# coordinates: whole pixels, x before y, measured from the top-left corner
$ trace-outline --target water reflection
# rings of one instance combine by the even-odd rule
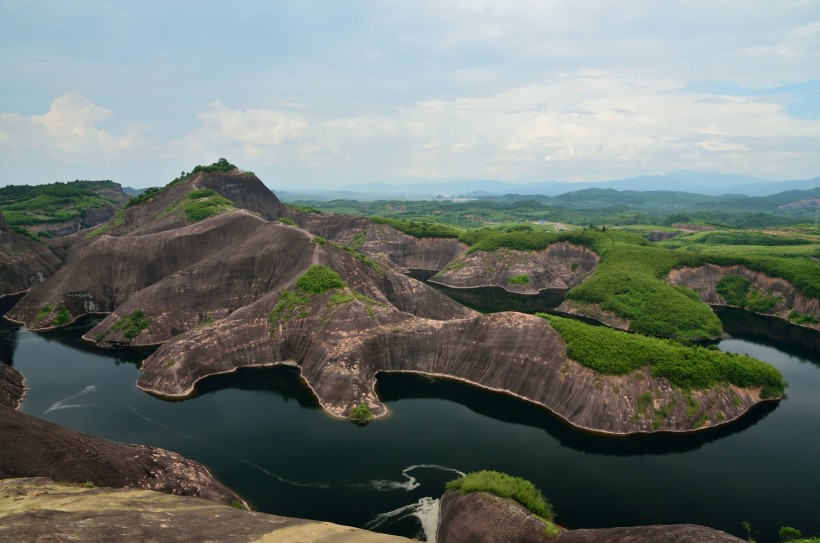
[[[765,316],[734,308],[726,307],[715,307],[714,311],[721,321],[725,331],[733,337],[771,346],[798,358],[820,365],[820,332],[815,330],[790,324],[778,318]]]
[[[6,363],[8,365],[13,366],[14,353],[16,349],[17,339],[17,332],[20,327],[19,326],[0,317],[0,362]]]
[[[499,392],[490,391],[459,381],[405,373],[379,373],[376,392],[384,403],[410,399],[439,399],[455,402],[480,415],[502,422],[524,425],[543,430],[562,445],[576,451],[609,456],[629,457],[634,456],[652,456],[683,453],[696,450],[707,444],[747,430],[764,419],[777,408],[778,402],[769,402],[758,405],[740,419],[729,424],[692,433],[662,433],[622,436],[603,434],[580,430],[545,409]]]
[[[309,409],[320,409],[320,405],[316,397],[302,379],[297,368],[286,366],[276,366],[261,368],[241,368],[233,373],[217,375],[206,378],[197,383],[193,398],[209,394],[213,394],[223,390],[233,389],[249,391],[261,391],[279,396],[286,401],[294,400],[302,407]]]

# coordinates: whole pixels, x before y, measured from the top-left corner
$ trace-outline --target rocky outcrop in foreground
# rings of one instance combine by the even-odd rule
[[[820,299],[806,296],[799,292],[792,284],[785,280],[777,277],[772,277],[760,272],[748,269],[741,265],[729,266],[721,266],[710,264],[694,268],[682,268],[674,270],[669,274],[669,279],[672,284],[685,286],[695,291],[705,303],[712,305],[727,305],[727,303],[716,290],[716,285],[725,276],[740,276],[751,282],[754,288],[776,299],[776,303],[764,313],[786,319],[791,311],[794,310],[820,320]],[[820,330],[820,324],[808,324],[806,325]]]
[[[78,541],[97,543],[117,541],[166,542],[204,542],[349,543],[402,543],[407,539],[324,522],[296,519],[241,510],[192,497],[175,496],[139,489],[89,488],[59,484],[48,478],[22,478],[0,480],[0,542],[42,541],[47,542]]]
[[[545,524],[516,502],[482,492],[477,492],[465,495],[451,491],[442,496],[437,543],[504,543],[512,541],[523,543],[655,543],[741,543],[745,541],[719,530],[696,525],[656,525],[632,527],[592,529],[562,530],[557,536],[549,537],[544,532]]]
[[[217,503],[228,504],[235,502],[244,503],[238,496],[213,478],[204,466],[170,451],[148,446],[124,444],[72,431],[52,423],[16,411],[10,407],[0,406],[0,478],[17,477],[47,477],[60,481],[110,487],[135,487],[182,495],[202,497]]]
[[[21,403],[26,390],[24,378],[22,374],[7,364],[0,362],[0,406],[8,407],[13,409],[17,409]]]

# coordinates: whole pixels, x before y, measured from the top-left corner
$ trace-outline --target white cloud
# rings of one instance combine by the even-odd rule
[[[130,132],[120,136],[116,136],[96,125],[113,117],[112,111],[94,104],[81,95],[72,93],[59,96],[52,101],[49,111],[42,115],[25,116],[13,113],[0,114],[0,140],[3,144],[0,153],[4,161],[24,160],[29,161],[47,159],[72,162],[87,160],[91,157],[102,162],[115,158],[122,158],[123,153],[137,151],[144,143],[138,135]]]
[[[225,145],[245,159],[288,172],[299,172],[304,178],[331,183],[377,180],[493,178],[516,181],[559,178],[572,180],[599,179],[692,168],[787,177],[813,174],[820,165],[820,157],[810,148],[820,148],[820,121],[789,117],[781,103],[753,97],[716,95],[685,91],[683,82],[640,77],[597,70],[564,75],[549,82],[510,89],[490,96],[428,101],[379,116],[329,118],[303,110],[297,114],[275,110],[234,110],[217,103],[199,116],[204,126],[183,140],[188,149],[226,155]],[[807,167],[804,173],[790,170],[795,160]],[[789,165],[782,162],[783,153],[792,153]]]

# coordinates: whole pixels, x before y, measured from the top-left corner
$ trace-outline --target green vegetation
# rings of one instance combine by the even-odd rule
[[[696,347],[685,346],[672,341],[632,334],[604,327],[593,326],[574,320],[543,314],[538,315],[550,321],[566,343],[568,357],[586,367],[603,374],[616,375],[626,374],[644,367],[650,367],[652,375],[668,379],[672,384],[684,389],[703,389],[726,383],[730,383],[740,387],[762,387],[761,398],[781,397],[786,386],[780,373],[774,367],[751,357]]]
[[[508,285],[523,285],[530,284],[531,281],[528,275],[513,275],[508,280]]]
[[[234,508],[242,510],[247,510],[246,506],[240,501],[238,500],[233,500],[229,505]]]
[[[670,285],[665,279],[672,269],[688,266],[695,267],[711,263],[719,265],[742,265],[751,270],[786,279],[806,296],[820,296],[820,282],[817,278],[818,237],[806,232],[797,232],[789,237],[749,232],[735,232],[725,236],[717,236],[718,232],[702,232],[688,236],[682,236],[667,244],[661,245],[648,243],[640,233],[592,228],[555,232],[541,225],[525,224],[502,225],[465,230],[450,225],[393,218],[375,217],[374,222],[389,225],[413,236],[446,237],[455,238],[469,246],[468,253],[480,250],[489,252],[504,248],[525,251],[542,249],[553,243],[564,241],[588,247],[600,255],[600,265],[583,283],[570,291],[567,298],[597,306],[629,321],[630,330],[650,336],[675,339],[684,342],[696,342],[717,337],[722,331],[720,321],[692,290]],[[753,288],[742,306],[757,312],[766,312],[777,303],[779,299]],[[743,245],[716,245],[739,240]],[[760,240],[768,245],[747,245]],[[457,269],[459,262],[453,262],[448,269]],[[786,244],[774,245],[778,240]],[[413,202],[403,202],[410,207]]]
[[[547,531],[553,535],[557,534],[557,530],[552,523],[554,516],[551,504],[546,500],[541,492],[529,481],[519,477],[514,477],[497,471],[484,470],[466,474],[459,478],[449,481],[446,485],[447,490],[458,491],[465,495],[475,492],[486,492],[502,498],[514,500],[542,520],[547,526]]]
[[[305,292],[312,294],[319,294],[333,288],[345,288],[346,286],[344,282],[336,272],[326,266],[317,264],[310,267],[296,280],[296,285]]]
[[[225,210],[233,209],[233,202],[221,196],[215,191],[211,189],[196,189],[189,192],[163,210],[158,216],[163,216],[175,213],[181,213],[188,222],[197,222],[217,214]]]
[[[675,253],[661,247],[650,245],[639,237],[632,234],[609,232],[605,234],[587,229],[587,235],[595,235],[591,248],[601,255],[600,265],[586,281],[569,292],[567,298],[596,305],[630,321],[630,330],[651,336],[671,338],[686,342],[698,341],[717,337],[722,331],[720,322],[708,306],[702,303],[695,293],[687,289],[674,287],[663,280],[669,272],[685,262]]]
[[[802,313],[796,310],[792,310],[788,315],[788,320],[797,324],[816,324],[820,321],[814,317],[810,315]]]
[[[224,172],[228,171],[237,170],[237,166],[230,163],[224,158],[220,158],[218,161],[208,166],[199,165],[194,168],[191,173],[194,174],[200,172]]]
[[[319,236],[316,236],[312,239],[312,243],[316,243],[316,244],[324,246],[328,244],[328,243],[327,239]]]
[[[355,235],[346,243],[339,243],[331,242],[330,245],[346,252],[361,262],[379,272],[383,272],[383,266],[376,261],[368,257],[361,252],[361,249],[366,241],[366,232],[360,232]]]
[[[55,183],[34,186],[26,185],[10,185],[0,188],[0,210],[4,214],[9,225],[24,230],[25,227],[66,222],[81,218],[84,211],[91,208],[110,207],[119,207],[125,199],[124,195],[118,198],[116,193],[120,191],[119,185],[110,180],[100,181],[77,180],[69,183]]]
[[[789,526],[784,526],[780,528],[778,535],[781,542],[802,543],[820,543],[820,537],[804,537],[800,530]]]
[[[808,245],[812,244],[812,241],[803,237],[790,237],[770,234],[754,231],[733,230],[729,231],[719,231],[705,232],[694,235],[690,238],[690,242],[709,245],[764,246],[777,246]]]
[[[728,304],[760,313],[764,313],[776,305],[779,300],[778,297],[770,296],[757,289],[752,289],[752,282],[743,277],[736,275],[729,275],[721,278],[716,285],[716,292],[721,295]]]
[[[310,304],[313,298],[310,294],[301,290],[288,290],[281,293],[279,300],[267,319],[272,330],[276,323],[282,318],[287,321],[293,318],[301,319],[310,315],[303,309]],[[301,311],[296,313],[297,309]]]
[[[141,193],[137,196],[129,200],[123,207],[124,210],[133,206],[140,205],[148,201],[159,193],[161,189],[157,187],[152,187],[147,189]]]
[[[813,220],[812,208],[792,209],[778,207],[808,197],[820,197],[820,187],[810,190],[790,191],[766,197],[749,197],[734,195],[713,196],[669,191],[620,191],[594,188],[571,192],[557,196],[515,195],[481,197],[465,201],[433,200],[396,200],[364,201],[342,200],[298,202],[326,211],[426,223],[441,223],[464,228],[474,228],[497,223],[552,221],[575,225],[601,224],[631,227],[635,225],[654,225],[655,230],[678,223],[699,224],[722,228],[760,228],[807,223]]]
[[[297,223],[293,220],[287,217],[278,217],[277,221],[287,225],[296,226],[298,226]]]
[[[306,205],[292,204],[287,205],[292,209],[306,213],[315,214],[321,214],[322,212],[321,210],[315,207]]]
[[[325,306],[326,311],[343,304],[356,301],[361,303],[371,318],[375,320],[374,306],[381,306],[381,303],[353,290],[349,289],[339,275],[331,269],[323,265],[313,265],[297,278],[295,289],[283,291],[280,295],[279,300],[268,317],[269,329],[272,334],[276,331],[276,324],[281,320],[302,319],[310,316],[309,307],[317,295],[329,292]]]
[[[375,417],[374,416],[367,406],[363,401],[361,404],[353,408],[350,413],[348,417],[350,421],[360,425],[369,423],[368,422]]]
[[[336,272],[323,265],[313,265],[296,279],[296,289],[283,291],[275,307],[269,315],[268,320],[271,332],[275,331],[274,327],[283,317],[287,322],[293,318],[299,319],[308,317],[307,307],[312,303],[314,296],[335,288],[346,288],[346,284]]]
[[[421,238],[425,237],[438,238],[458,238],[460,231],[454,228],[438,223],[422,222],[399,220],[376,216],[373,216],[369,219],[376,224],[385,224],[414,237]]]
[[[135,309],[129,314],[118,319],[109,329],[116,331],[121,331],[126,338],[130,340],[138,335],[150,325],[150,319],[146,317],[141,309]]]
[[[53,303],[43,306],[33,320],[33,326],[38,327],[50,317],[50,319],[47,323],[48,326],[61,326],[71,322],[71,315],[67,308],[59,303]]]

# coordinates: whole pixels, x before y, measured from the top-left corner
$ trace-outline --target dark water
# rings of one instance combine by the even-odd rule
[[[392,413],[387,418],[361,428],[326,416],[293,370],[284,368],[242,372],[206,381],[197,397],[183,402],[165,402],[135,389],[140,354],[118,355],[90,348],[79,340],[80,329],[40,335],[6,324],[0,325],[0,357],[25,374],[30,389],[22,410],[73,429],[113,439],[169,448],[208,465],[214,474],[263,512],[325,520],[412,536],[420,533],[420,521],[409,512],[430,519],[421,510],[425,498],[437,498],[455,470],[495,469],[531,479],[554,504],[560,523],[568,527],[599,527],[659,523],[699,523],[744,536],[742,521],[750,521],[760,542],[775,541],[778,527],[789,524],[807,533],[820,534],[820,354],[815,348],[816,334],[740,312],[720,313],[727,329],[738,337],[720,342],[723,350],[748,353],[776,365],[790,384],[787,400],[757,409],[737,424],[691,435],[659,435],[630,438],[604,437],[574,430],[540,408],[454,382],[404,375],[382,375],[377,389]]]

